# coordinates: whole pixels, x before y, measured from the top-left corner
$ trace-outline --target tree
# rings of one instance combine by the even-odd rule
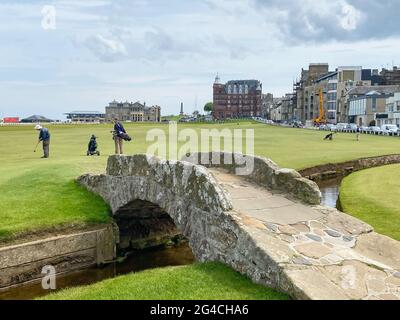
[[[212,112],[213,110],[213,103],[211,102],[209,102],[205,104],[204,109],[205,112]]]

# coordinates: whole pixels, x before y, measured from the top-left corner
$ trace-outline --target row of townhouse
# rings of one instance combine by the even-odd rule
[[[400,80],[397,74],[400,74],[400,69],[394,67],[393,70],[382,70],[379,74],[379,70],[364,69],[360,66],[339,67],[333,71],[329,71],[329,64],[310,64],[309,69],[307,70],[302,69],[300,80],[295,83],[293,97],[295,104],[292,109],[292,113],[287,117],[290,119],[304,122],[311,121],[319,116],[320,102],[320,92],[322,92],[326,117],[328,122],[335,124],[340,122],[351,123],[356,123],[359,125],[368,125],[374,120],[374,114],[386,111],[386,100],[394,95],[394,93],[399,91]],[[364,102],[365,106],[366,114],[359,114],[364,108]]]

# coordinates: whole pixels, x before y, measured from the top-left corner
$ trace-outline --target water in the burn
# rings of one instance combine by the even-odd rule
[[[175,266],[192,264],[195,260],[192,252],[187,243],[183,243],[176,246],[170,247],[159,247],[136,252],[131,254],[123,263],[115,263],[107,265],[101,268],[92,268],[62,276],[58,276],[56,280],[57,290],[66,289],[64,288],[91,284],[121,275],[144,270],[149,269],[168,266]],[[42,289],[41,282],[33,283],[10,289],[4,292],[0,292],[0,300],[21,300],[38,298],[50,292]]]
[[[340,185],[343,178],[342,177],[319,182],[318,184],[322,194],[322,205],[333,208],[337,208],[338,206],[338,202],[340,189]]]

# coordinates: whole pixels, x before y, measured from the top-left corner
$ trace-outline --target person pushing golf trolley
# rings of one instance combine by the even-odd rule
[[[95,155],[100,156],[100,151],[97,150],[98,146],[97,141],[97,137],[93,134],[90,139],[89,143],[88,144],[87,156],[91,156]]]
[[[113,134],[113,139],[115,143],[115,154],[120,155],[124,154],[123,153],[123,141],[131,141],[132,139],[126,132],[126,131],[123,126],[118,120],[116,117],[114,120],[114,130],[110,132]]]
[[[44,128],[39,124],[35,126],[35,130],[39,131],[39,135],[38,142],[34,150],[35,153],[40,143],[42,143],[43,147],[43,150],[44,154],[42,158],[49,158],[50,137],[50,133],[48,129],[46,128]]]

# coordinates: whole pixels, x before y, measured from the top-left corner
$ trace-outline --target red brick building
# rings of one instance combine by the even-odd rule
[[[213,85],[213,102],[214,106],[213,111],[213,117],[218,120],[225,119],[233,119],[253,117],[262,117],[262,84],[257,80],[234,80],[230,81],[225,84],[221,84],[218,74]]]

